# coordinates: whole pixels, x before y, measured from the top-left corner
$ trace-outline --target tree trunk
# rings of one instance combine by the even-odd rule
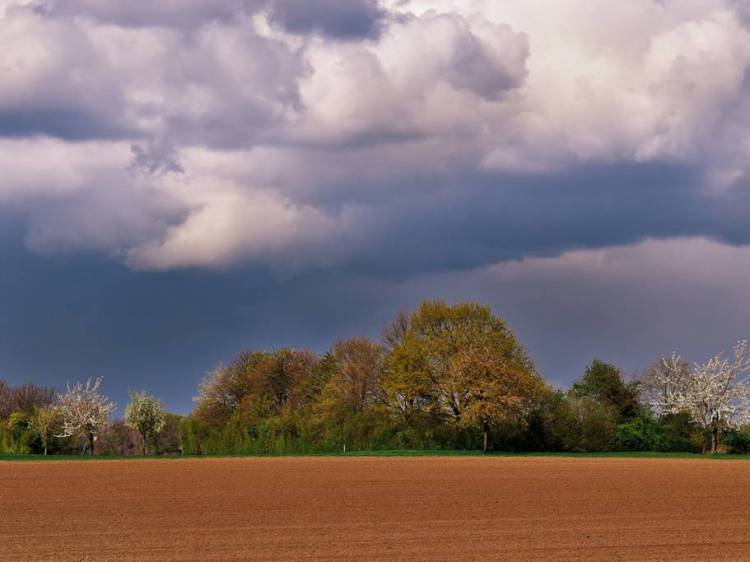
[[[46,443],[44,446],[43,453],[44,456],[47,456],[48,452],[48,448]]]
[[[147,448],[146,439],[144,435],[142,438],[142,445],[143,443],[142,450],[144,458],[146,455],[147,457]]]
[[[711,452],[715,454],[716,453],[718,452],[718,428],[715,424],[711,430]]]
[[[489,441],[489,426],[486,422],[484,423],[483,424],[483,452],[487,453]]]
[[[89,448],[89,455],[92,456],[94,455],[94,436],[93,432],[88,434]]]

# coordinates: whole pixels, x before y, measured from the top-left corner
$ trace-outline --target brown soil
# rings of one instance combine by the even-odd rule
[[[432,457],[428,458],[306,458],[0,463],[0,560],[145,560],[296,559],[384,560],[406,559],[607,560],[750,560],[750,462],[672,459]]]

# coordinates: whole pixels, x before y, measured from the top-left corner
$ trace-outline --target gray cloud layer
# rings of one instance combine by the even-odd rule
[[[729,252],[742,262],[750,236],[750,143],[750,33],[747,4],[736,0],[636,0],[596,7],[584,0],[381,0],[244,0],[133,2],[106,0],[0,0],[0,212],[12,213],[27,251],[49,258],[111,260],[125,277],[224,275],[251,270],[280,284],[354,283],[358,303],[369,283],[384,283],[392,292],[384,310],[440,287],[447,294],[503,299],[481,289],[496,269],[520,263],[539,291],[553,290],[548,274],[570,276],[569,292],[592,275],[592,263],[625,257],[629,267],[639,268],[653,247],[667,257],[669,244],[698,248],[709,264]],[[653,302],[646,287],[659,277],[643,274],[634,302]],[[601,307],[617,284],[615,278],[601,277]],[[498,284],[523,301],[521,287],[505,278]],[[452,292],[444,280],[460,285],[455,275],[466,277],[467,289]],[[545,317],[531,306],[529,317]],[[283,299],[295,301],[291,287]]]

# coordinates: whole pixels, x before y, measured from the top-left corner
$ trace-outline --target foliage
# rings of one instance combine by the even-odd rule
[[[618,421],[618,412],[614,407],[589,396],[579,398],[573,397],[566,399],[558,423],[563,446],[565,450],[580,452],[609,451],[615,448],[615,433]]]
[[[99,433],[98,438],[95,444],[95,453],[99,455],[114,456],[130,456],[142,454],[142,440],[140,434],[134,429],[128,426],[126,422],[122,420],[117,420],[104,427]]]
[[[6,419],[14,412],[29,414],[33,412],[35,408],[44,407],[51,405],[56,401],[57,393],[54,389],[31,384],[26,384],[16,387],[11,387],[4,381],[0,380],[0,419]]]
[[[399,412],[408,426],[417,417],[439,419],[452,423],[457,430],[480,430],[483,435],[483,450],[487,449],[492,428],[511,420],[521,424],[545,387],[541,379],[536,373],[533,364],[503,321],[492,314],[489,308],[473,303],[467,303],[451,306],[441,301],[425,301],[408,320],[401,313],[386,334],[386,341],[390,349],[385,365],[384,391],[393,409]]]
[[[131,394],[131,399],[125,410],[125,424],[132,429],[138,432],[142,443],[142,450],[144,457],[147,453],[148,445],[153,442],[164,427],[166,423],[166,408],[163,402],[143,391]]]
[[[750,427],[744,425],[743,427],[730,429],[724,436],[722,442],[731,454],[741,454],[745,455],[750,453]]]
[[[720,356],[690,367],[676,355],[658,362],[634,383],[625,381],[618,367],[595,359],[568,391],[550,389],[508,326],[488,308],[474,303],[447,304],[437,300],[424,302],[412,313],[401,311],[383,333],[381,343],[364,338],[344,339],[320,356],[309,351],[289,348],[245,352],[208,374],[200,385],[193,412],[184,418],[167,412],[162,402],[144,392],[133,394],[121,420],[108,420],[115,405],[100,393],[101,378],[71,387],[56,399],[52,390],[30,384],[14,388],[0,380],[0,454],[71,453],[85,440],[85,449],[102,455],[125,456],[136,454],[180,455],[346,453],[404,450],[421,451],[487,450],[590,453],[612,451],[704,452],[708,438],[716,452],[721,431],[723,448],[734,453],[750,453],[750,426],[745,426],[750,407],[747,373],[750,368],[747,343],[737,344],[733,361]]]
[[[164,426],[160,432],[155,436],[154,451],[156,455],[175,455],[180,454],[181,450],[180,428],[182,417],[176,414],[170,413],[166,413]]]
[[[615,435],[616,448],[619,450],[634,451],[658,451],[663,449],[663,429],[657,420],[649,410],[643,410],[626,422],[619,425],[616,430]]]
[[[637,410],[638,400],[636,385],[632,384],[626,384],[619,369],[615,366],[596,359],[586,369],[585,374],[572,385],[571,395],[575,397],[591,397],[615,409],[618,413],[620,420],[624,421],[633,416]]]
[[[50,405],[46,406],[36,406],[31,415],[29,421],[29,427],[36,435],[40,440],[44,455],[48,454],[50,443],[56,433],[60,433],[62,422],[62,418],[60,408],[56,405]]]

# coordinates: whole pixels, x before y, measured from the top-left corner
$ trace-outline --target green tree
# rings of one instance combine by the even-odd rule
[[[153,442],[164,427],[166,420],[166,408],[163,402],[143,391],[131,394],[131,399],[125,410],[125,415],[124,420],[127,426],[139,433],[142,441],[142,451],[143,457],[147,455],[148,444]]]
[[[330,353],[330,376],[312,410],[316,432],[326,448],[346,447],[350,449],[359,448],[369,448],[373,446],[373,434],[379,432],[387,423],[387,417],[384,411],[385,395],[382,389],[382,379],[383,347],[377,343],[365,338],[353,338],[335,343]]]
[[[572,451],[588,452],[612,450],[615,446],[616,431],[618,422],[618,413],[613,407],[591,396],[573,397],[566,398],[564,414],[560,420],[565,448]]]
[[[658,451],[664,449],[664,430],[650,410],[643,408],[635,416],[617,427],[615,437],[617,448],[625,450],[646,451]]]
[[[595,359],[586,369],[585,374],[572,385],[571,395],[578,398],[590,397],[600,401],[616,410],[621,420],[629,419],[635,415],[639,406],[637,388],[635,384],[628,384],[624,381],[620,370],[614,365]]]
[[[47,455],[50,442],[54,435],[59,432],[62,424],[62,418],[59,409],[56,405],[50,405],[46,406],[38,406],[34,408],[29,421],[29,427],[33,430],[40,440],[44,455]]]
[[[12,413],[11,396],[11,388],[4,380],[0,379],[0,420],[5,420]]]

